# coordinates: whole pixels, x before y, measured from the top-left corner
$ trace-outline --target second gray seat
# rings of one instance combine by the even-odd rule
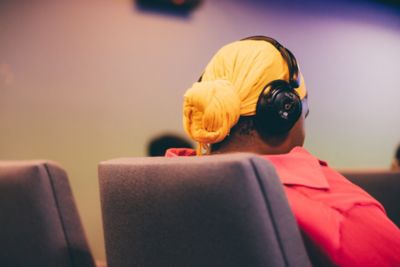
[[[188,157],[180,158],[139,158],[119,159],[102,162],[99,167],[100,188],[107,257],[109,267],[136,266],[253,266],[306,266],[310,265],[297,225],[288,205],[283,188],[272,165],[264,159],[249,154],[232,154],[221,156]]]

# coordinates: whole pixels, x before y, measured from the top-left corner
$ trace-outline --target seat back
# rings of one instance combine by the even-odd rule
[[[100,189],[107,258],[110,267],[134,266],[253,266],[310,266],[297,225],[288,205],[282,186],[272,165],[264,159],[245,154],[232,154],[221,156],[167,158],[137,158],[119,159],[102,162],[99,166]]]
[[[0,161],[0,266],[20,266],[63,267],[94,266],[94,262],[87,243],[65,171],[55,163],[44,161]]]
[[[400,172],[391,171],[387,170],[367,171],[357,170],[359,171],[341,171],[342,175],[349,179],[352,182],[362,188],[380,202],[384,207],[386,211],[389,218],[400,228]]]

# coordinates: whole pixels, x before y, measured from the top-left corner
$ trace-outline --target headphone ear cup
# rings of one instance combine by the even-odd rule
[[[274,80],[265,87],[260,95],[257,103],[255,121],[255,126],[259,132],[267,136],[284,134],[290,131],[299,118],[302,112],[302,105],[300,97],[287,81],[281,80]]]

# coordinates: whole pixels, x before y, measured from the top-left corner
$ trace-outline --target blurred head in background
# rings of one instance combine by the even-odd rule
[[[166,151],[170,148],[193,148],[191,142],[182,137],[176,134],[166,133],[157,136],[151,139],[148,144],[147,149],[147,155],[150,156],[164,156]]]
[[[400,171],[400,144],[399,144],[396,150],[391,166],[391,170],[396,171]]]
[[[240,151],[262,154],[276,154],[287,153],[294,147],[303,145],[305,136],[304,127],[304,119],[308,112],[306,87],[293,54],[273,39],[262,36],[254,36],[225,45],[216,53],[206,67],[200,79],[187,90],[184,97],[183,123],[186,132],[198,145],[197,154],[220,153]]]

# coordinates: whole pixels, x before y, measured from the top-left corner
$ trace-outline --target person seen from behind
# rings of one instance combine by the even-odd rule
[[[274,39],[263,36],[253,36],[224,46],[216,53],[206,67],[199,81],[195,83],[185,92],[183,107],[183,122],[185,131],[198,145],[197,149],[171,149],[166,152],[166,157],[212,155],[239,152],[249,152],[258,154],[273,164],[283,185],[292,211],[302,232],[322,253],[335,266],[400,266],[400,231],[386,215],[383,206],[367,193],[334,170],[324,161],[320,160],[303,148],[305,136],[304,122],[308,114],[307,91],[305,83],[294,55]]]

